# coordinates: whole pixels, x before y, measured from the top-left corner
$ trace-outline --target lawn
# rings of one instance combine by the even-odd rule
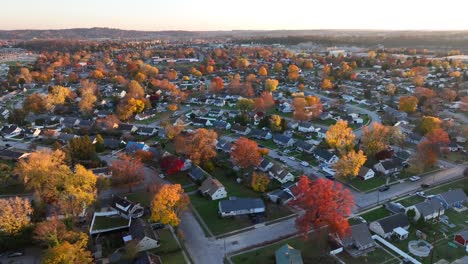
[[[275,264],[275,251],[283,245],[288,244],[294,248],[301,251],[302,257],[304,263],[335,263],[333,259],[328,254],[329,250],[328,246],[318,243],[318,241],[326,241],[326,238],[319,237],[312,234],[310,234],[308,240],[305,240],[301,237],[292,238],[275,243],[259,249],[235,256],[231,258],[232,262],[236,264]]]
[[[172,175],[166,175],[166,179],[173,183],[181,184],[183,186],[190,185],[194,183],[188,175],[188,171],[181,171],[176,174]]]
[[[123,197],[127,197],[127,199],[133,202],[140,203],[141,206],[145,207],[150,205],[153,197],[153,194],[144,190],[139,191],[123,195]]]
[[[381,186],[385,184],[386,183],[386,179],[384,177],[376,176],[368,180],[362,180],[359,178],[354,178],[348,183],[357,189],[362,192],[368,192]],[[348,181],[346,180],[338,179],[341,181],[346,183]]]
[[[378,208],[360,215],[362,217],[368,222],[370,223],[371,222],[385,217],[390,215],[390,212],[387,210],[382,206]]]
[[[120,216],[114,216],[110,217],[104,216],[96,216],[94,220],[93,230],[98,230],[114,228],[126,226],[130,225],[129,224],[129,220],[124,218]]]
[[[412,196],[408,196],[408,197],[401,200],[396,201],[401,204],[406,207],[417,204],[418,203],[423,202],[425,199],[422,197],[415,195],[410,195]]]
[[[169,229],[163,229],[158,231],[158,236],[159,234],[161,246],[155,249],[151,250],[151,252],[161,257],[162,262],[166,264],[173,264],[186,263],[185,259],[183,255],[182,250],[179,246],[177,242]]]
[[[259,145],[262,145],[267,148],[272,149],[274,150],[278,148],[278,146],[271,140],[256,140]]]
[[[468,192],[468,179],[466,178],[465,178],[458,181],[451,182],[451,183],[440,186],[426,191],[426,194],[439,194],[447,191],[452,189],[461,188],[462,188],[466,191],[464,192]]]
[[[395,263],[400,263],[400,260],[389,254],[388,252],[381,248],[376,248],[375,250],[367,254],[367,256],[363,256],[356,258],[354,258],[345,252],[338,254],[337,256],[347,264],[351,264],[372,263],[384,263],[388,264]]]
[[[450,152],[444,155],[444,159],[447,159],[448,161],[455,162],[462,162],[466,160],[467,159],[466,155],[459,151],[457,152]]]

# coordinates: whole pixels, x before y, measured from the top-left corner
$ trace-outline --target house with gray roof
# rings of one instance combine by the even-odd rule
[[[468,198],[463,189],[459,188],[457,189],[452,190],[439,194],[432,198],[433,199],[438,199],[443,205],[445,209],[448,209],[454,207],[461,207],[464,203],[468,202]]]
[[[227,192],[223,184],[217,179],[212,177],[208,177],[197,190],[203,195],[207,196],[211,198],[211,200],[217,200],[222,199],[227,197]]]
[[[281,134],[274,134],[273,137],[273,141],[278,145],[284,146],[285,147],[289,147],[293,145],[294,143],[294,139],[288,136]]]
[[[436,218],[444,214],[445,210],[445,209],[441,201],[437,199],[429,199],[429,200],[410,206],[406,208],[406,213],[410,210],[414,210],[416,214],[415,215],[414,219],[415,221],[421,218],[422,216],[425,221]]]
[[[370,223],[369,229],[380,236],[384,238],[388,238],[395,234],[399,235],[400,239],[405,239],[408,234],[406,231],[406,236],[401,234],[401,229],[408,230],[410,225],[407,217],[405,213],[398,213],[400,214],[395,214],[375,221]]]
[[[371,234],[366,223],[360,223],[350,227],[349,233],[347,233],[342,237],[338,237],[338,241],[351,256],[356,257],[360,256],[374,250],[377,245],[373,239],[372,240]]]
[[[247,214],[251,214],[264,213],[266,209],[265,205],[262,199],[258,198],[244,198],[230,197],[230,200],[223,200],[219,202],[218,206],[219,214],[223,217],[243,215]]]
[[[154,231],[150,225],[145,221],[142,218],[132,220],[129,229],[129,236],[124,237],[124,241],[127,242],[132,241],[136,241],[137,252],[140,252],[156,248],[160,246],[160,240],[158,235]]]

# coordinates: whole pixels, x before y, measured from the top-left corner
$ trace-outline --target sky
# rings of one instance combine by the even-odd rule
[[[396,30],[468,30],[468,0],[462,0],[280,0],[234,0],[228,1],[216,0],[57,0],[0,0],[0,30],[19,29],[55,29],[101,27],[141,30],[237,30],[318,29],[373,29]]]

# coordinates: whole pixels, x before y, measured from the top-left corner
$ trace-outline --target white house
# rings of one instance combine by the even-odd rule
[[[258,198],[242,198],[230,197],[230,200],[224,200],[220,201],[218,205],[219,213],[222,217],[235,216],[248,214],[263,213],[266,211],[265,205],[262,199]]]
[[[430,200],[416,204],[412,206],[410,206],[405,209],[406,213],[410,210],[414,210],[416,214],[415,215],[414,220],[416,221],[421,217],[423,217],[425,221],[436,218],[444,214],[445,213],[445,209],[441,202],[439,200],[435,199],[430,199]]]
[[[367,180],[373,178],[375,176],[375,172],[370,168],[363,166],[362,166],[358,174],[358,177],[363,180]]]
[[[401,240],[405,239],[408,235],[408,232],[405,233],[403,230],[408,230],[410,225],[407,217],[405,213],[398,213],[378,220],[370,223],[369,229],[380,236],[384,238],[388,238],[392,236],[392,235],[396,235]]]
[[[298,131],[306,133],[309,132],[313,132],[315,131],[313,126],[312,123],[308,122],[300,122],[298,126]]]
[[[402,163],[399,159],[395,158],[393,158],[389,159],[383,160],[378,163],[374,165],[374,169],[377,171],[381,172],[382,174],[387,175],[393,174],[399,172],[402,168]]]
[[[158,235],[154,231],[151,226],[142,219],[135,219],[131,221],[129,229],[129,234],[123,238],[124,242],[136,241],[137,252],[140,252],[156,248],[160,246],[160,240]]]
[[[274,164],[270,169],[268,173],[270,177],[271,177],[283,184],[289,181],[294,181],[294,175],[291,173],[284,167]]]
[[[225,188],[222,183],[218,180],[214,178],[210,177],[207,178],[207,179],[203,181],[202,185],[198,189],[201,194],[208,196],[213,200],[217,200],[219,199],[226,198],[227,196],[227,192]]]

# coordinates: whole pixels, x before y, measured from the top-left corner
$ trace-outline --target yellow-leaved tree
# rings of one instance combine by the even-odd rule
[[[151,206],[151,213],[150,220],[155,222],[159,222],[163,224],[168,224],[172,226],[178,226],[180,222],[180,217],[181,213],[185,210],[189,202],[189,197],[185,194],[183,189],[180,184],[166,184],[161,187],[154,197]]]
[[[5,199],[0,199],[0,230],[10,235],[14,235],[21,231],[22,229],[30,224],[30,215],[32,214],[33,210],[30,203],[28,199],[17,197]]]
[[[341,151],[353,149],[354,145],[355,135],[353,132],[352,128],[348,127],[348,122],[340,119],[333,125],[331,125],[326,133],[326,141],[330,147],[335,148]]]
[[[344,155],[335,163],[334,168],[336,170],[336,174],[337,176],[346,177],[350,179],[357,176],[361,168],[366,161],[367,159],[362,150],[359,150],[357,153],[353,150]]]
[[[270,178],[265,173],[259,172],[254,172],[252,173],[251,182],[251,186],[254,191],[261,192],[265,192],[267,189],[270,182]]]

